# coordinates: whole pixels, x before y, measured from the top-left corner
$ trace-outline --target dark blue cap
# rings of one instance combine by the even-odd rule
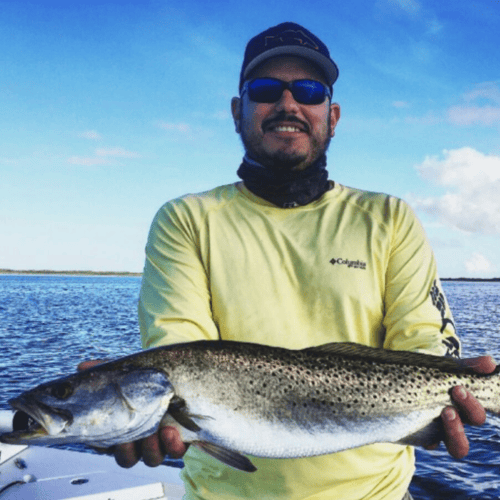
[[[324,74],[330,88],[338,78],[338,67],[330,57],[329,50],[322,41],[304,27],[292,22],[286,22],[270,28],[254,37],[248,42],[240,75],[240,89],[251,71],[267,59],[278,56],[298,56],[309,60],[315,64]]]

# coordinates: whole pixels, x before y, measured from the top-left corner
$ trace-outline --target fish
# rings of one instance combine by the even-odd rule
[[[0,436],[3,443],[44,445],[68,443],[80,443],[93,447],[104,448],[145,438],[164,426],[171,425],[178,429],[184,442],[195,446],[229,466],[248,473],[256,470],[250,457],[277,458],[299,458],[333,453],[375,443],[393,443],[405,445],[424,446],[438,441],[443,432],[440,415],[443,408],[453,403],[449,392],[454,386],[461,385],[470,390],[490,414],[500,414],[500,366],[490,375],[478,374],[455,359],[419,353],[394,351],[351,343],[332,343],[298,350],[234,341],[195,341],[150,349],[98,365],[83,371],[42,384],[8,401],[15,411],[14,430]]]

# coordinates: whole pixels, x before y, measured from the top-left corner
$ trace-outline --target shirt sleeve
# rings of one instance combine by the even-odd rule
[[[157,213],[151,227],[146,248],[146,258],[138,306],[139,322],[143,347],[148,348],[161,345],[206,339],[217,339],[219,334],[212,317],[210,294],[207,273],[201,258],[195,217],[174,203],[168,203]]]
[[[414,351],[456,357],[460,357],[460,343],[455,328],[453,317],[439,279],[434,255],[420,222],[406,203],[392,198],[393,222],[391,248],[386,276],[384,325],[386,332],[384,347],[388,349]]]

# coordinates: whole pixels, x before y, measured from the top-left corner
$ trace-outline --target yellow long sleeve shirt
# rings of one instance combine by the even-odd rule
[[[401,200],[387,195],[357,190],[336,184],[318,200],[306,206],[286,209],[276,207],[251,193],[241,182],[195,195],[188,195],[165,204],[154,218],[146,249],[146,260],[139,304],[139,316],[144,347],[205,339],[239,340],[297,349],[333,342],[349,341],[388,349],[427,352],[442,355],[459,355],[459,345],[450,311],[440,285],[433,254],[420,224],[409,207]],[[259,471],[251,474],[233,470],[191,446],[185,457],[184,480],[188,499],[230,499],[234,498],[285,499],[399,500],[405,493],[414,470],[414,456],[412,447],[386,444],[377,444],[330,455],[310,458],[277,460],[252,458]]]

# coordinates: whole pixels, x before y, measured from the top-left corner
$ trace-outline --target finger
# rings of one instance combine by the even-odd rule
[[[496,364],[492,356],[484,356],[478,357],[459,360],[460,363],[464,365],[474,369],[477,373],[488,374],[493,372],[496,368]]]
[[[451,407],[448,407],[443,410],[442,415],[443,425],[444,423],[445,436],[444,441],[449,454],[455,458],[460,459],[466,456],[469,451],[469,443],[465,433],[463,425],[459,416],[455,408]]]
[[[180,458],[187,452],[187,445],[183,442],[179,433],[175,427],[167,426],[160,429],[160,437],[164,447],[172,458]]]
[[[483,425],[486,420],[486,413],[483,407],[472,394],[467,391],[461,386],[457,386],[452,389],[451,394],[453,399],[457,404],[457,406],[465,422],[471,425]]]
[[[77,369],[79,371],[83,371],[103,363],[107,361],[105,360],[92,360],[90,361],[85,361],[78,364]]]
[[[434,443],[430,445],[424,446],[424,449],[429,450],[434,450],[438,448],[440,444],[440,442],[436,443]]]
[[[143,460],[145,464],[151,467],[156,467],[162,463],[166,453],[162,451],[162,449],[158,435],[159,434],[154,434],[142,440],[142,454]]]
[[[137,448],[135,443],[124,443],[115,447],[115,459],[118,465],[124,468],[129,468],[137,464],[140,458]]]

